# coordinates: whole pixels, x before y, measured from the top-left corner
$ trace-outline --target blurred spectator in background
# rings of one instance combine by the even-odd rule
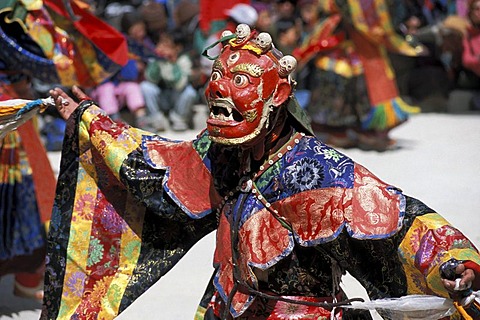
[[[276,43],[276,47],[285,55],[288,54],[288,55],[292,54],[293,50],[299,45],[300,35],[301,29],[296,20],[291,18],[280,18],[276,23],[276,39],[274,39],[274,43]]]
[[[403,1],[395,21],[401,21],[397,25],[397,29],[400,35],[404,36],[408,43],[423,53],[415,57],[411,57],[390,53],[391,61],[397,76],[397,81],[401,95],[408,98],[410,102],[419,106],[423,112],[445,112],[449,108],[451,92],[459,87],[464,87],[465,77],[461,74],[462,38],[466,32],[466,19],[455,12],[457,8],[461,9],[461,4],[454,1],[433,1],[429,3],[417,1]]]
[[[117,73],[111,78],[94,88],[91,93],[92,97],[97,100],[101,108],[105,110],[109,116],[118,121],[122,120],[121,111],[126,106],[131,113],[135,125],[146,130],[155,132],[164,130],[164,123],[154,116],[159,113],[157,108],[150,110],[151,116],[148,115],[148,111],[145,104],[145,100],[140,85],[144,77],[145,63],[140,56],[130,53],[128,63]],[[141,15],[136,12],[127,12],[122,16],[120,24],[122,33],[135,42],[139,46],[154,50],[154,43],[147,37],[146,30],[146,25]]]
[[[168,28],[168,18],[166,10],[164,5],[158,1],[152,0],[145,0],[139,8],[139,11],[143,18],[146,24],[146,30],[149,37],[156,43],[157,43],[161,34],[167,32]]]
[[[130,59],[128,63],[122,68],[120,72],[116,74],[110,79],[94,88],[91,93],[92,98],[96,100],[101,108],[106,111],[109,116],[116,121],[122,121],[121,111],[125,105],[131,113],[137,126],[144,129],[148,129],[156,131],[149,127],[147,112],[145,106],[144,96],[142,94],[138,80],[139,74],[136,59]]]
[[[162,59],[151,60],[148,64],[145,73],[146,81],[141,84],[142,91],[146,99],[147,105],[152,105],[148,109],[158,106],[160,110],[168,116],[172,130],[177,131],[183,131],[193,128],[193,107],[198,98],[197,92],[190,83],[190,78],[192,71],[192,61],[188,52],[183,49],[185,48],[183,34],[180,30],[168,33],[162,35],[156,49],[157,53]]]
[[[299,44],[301,35],[301,26],[298,19],[288,18],[281,18],[275,22],[276,29],[274,43],[276,43],[276,47],[285,55],[291,55],[295,48],[297,48]],[[310,90],[305,89],[304,83],[298,83],[298,86],[294,92],[294,94],[297,99],[297,101],[302,108],[306,109],[310,99]],[[296,71],[292,74],[297,78]]]
[[[463,39],[463,45],[462,64],[464,68],[465,76],[468,85],[471,89],[480,90],[480,0],[471,0],[468,4],[468,9],[467,16],[470,23],[467,29],[466,35]],[[470,102],[470,108],[473,110],[480,110],[480,93],[476,92],[473,96]]]
[[[258,14],[255,8],[249,4],[239,3],[228,9],[224,13],[226,17],[225,21],[226,23],[225,27],[219,31],[214,33],[207,38],[205,42],[205,46],[213,45],[219,41],[223,31],[227,30],[234,32],[238,24],[247,24],[253,29],[256,25],[258,18]],[[203,76],[206,81],[211,75],[213,60],[205,56],[201,56],[200,61]],[[219,44],[207,50],[210,57],[217,57],[220,53],[221,45]]]
[[[321,11],[320,9],[319,2],[314,0],[299,0],[299,15],[302,25],[302,33],[309,34],[314,31],[315,27],[320,23],[320,15]]]
[[[274,16],[273,5],[269,2],[252,2],[252,6],[256,9],[258,16],[256,24],[256,29],[260,32],[267,32],[271,34],[275,32]]]
[[[293,19],[297,18],[297,0],[275,0],[274,4],[275,20],[278,20],[284,18],[289,18]]]
[[[455,3],[456,14],[461,17],[465,17],[467,16],[468,8],[467,10],[469,0],[456,0]]]
[[[130,41],[133,41],[140,45],[144,46],[148,50],[155,51],[155,43],[152,39],[147,32],[147,25],[143,16],[143,15],[135,10],[135,11],[124,13],[120,21],[120,31],[127,36]]]
[[[184,43],[185,47],[184,50],[193,54],[194,48],[193,41],[194,43],[194,35],[195,31],[198,27],[199,19],[199,8],[198,4],[189,0],[181,0],[176,6],[174,11],[173,16],[175,23],[175,30],[180,31],[184,39]]]

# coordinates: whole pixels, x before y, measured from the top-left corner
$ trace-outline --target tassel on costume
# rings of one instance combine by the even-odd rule
[[[408,119],[409,114],[418,113],[422,110],[418,107],[409,105],[399,97],[391,99],[373,106],[368,115],[362,121],[362,129],[386,130],[395,127],[404,122]]]

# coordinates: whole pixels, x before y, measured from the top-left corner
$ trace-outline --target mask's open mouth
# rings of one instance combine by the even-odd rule
[[[213,120],[216,122],[233,122],[238,123],[244,120],[243,116],[233,107],[232,107],[230,103],[225,101],[215,101],[210,103],[209,108],[210,106],[210,111],[209,120]]]

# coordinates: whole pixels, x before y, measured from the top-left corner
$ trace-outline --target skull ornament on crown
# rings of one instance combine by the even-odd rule
[[[224,31],[222,37],[224,46],[220,55],[214,62],[209,83],[205,92],[210,112],[207,122],[207,129],[212,141],[227,145],[237,145],[255,143],[256,139],[265,135],[271,125],[270,120],[270,114],[277,108],[282,106],[289,98],[292,93],[292,86],[291,73],[295,70],[297,62],[293,56],[285,56],[273,46],[271,37],[268,33],[251,31],[247,24],[238,25],[234,35],[229,31]]]

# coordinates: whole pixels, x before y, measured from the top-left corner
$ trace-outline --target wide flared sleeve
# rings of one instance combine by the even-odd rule
[[[322,249],[337,260],[341,266],[359,281],[365,288],[370,298],[375,299],[399,297],[410,295],[431,295],[449,298],[448,293],[442,284],[439,269],[442,264],[452,258],[469,262],[475,265],[480,265],[480,255],[472,242],[459,230],[439,214],[419,200],[405,195],[405,210],[400,229],[393,235],[379,239],[355,239],[343,234],[333,241],[324,245]],[[451,319],[457,319],[455,314]]]
[[[147,132],[114,122],[105,115],[103,111],[91,102],[83,102],[68,121],[64,142],[56,195],[47,247],[47,268],[45,277],[45,297],[41,319],[113,319],[173,267],[196,242],[215,228],[216,222],[214,214],[201,219],[192,219],[163,191],[163,185],[150,182],[163,180],[166,171],[153,168],[145,163],[139,148],[143,137]],[[152,197],[159,197],[156,207],[149,207],[148,202],[135,196],[132,191],[140,183],[157,188],[157,192],[150,193]],[[130,179],[126,171],[144,174],[143,179]]]
[[[438,213],[432,211],[416,217],[406,233],[399,247],[399,254],[401,258],[407,279],[409,294],[420,294],[425,293],[448,297],[448,295],[442,283],[439,268],[445,262],[453,258],[462,261],[470,261],[480,266],[480,255],[477,249],[474,245],[464,234]]]

